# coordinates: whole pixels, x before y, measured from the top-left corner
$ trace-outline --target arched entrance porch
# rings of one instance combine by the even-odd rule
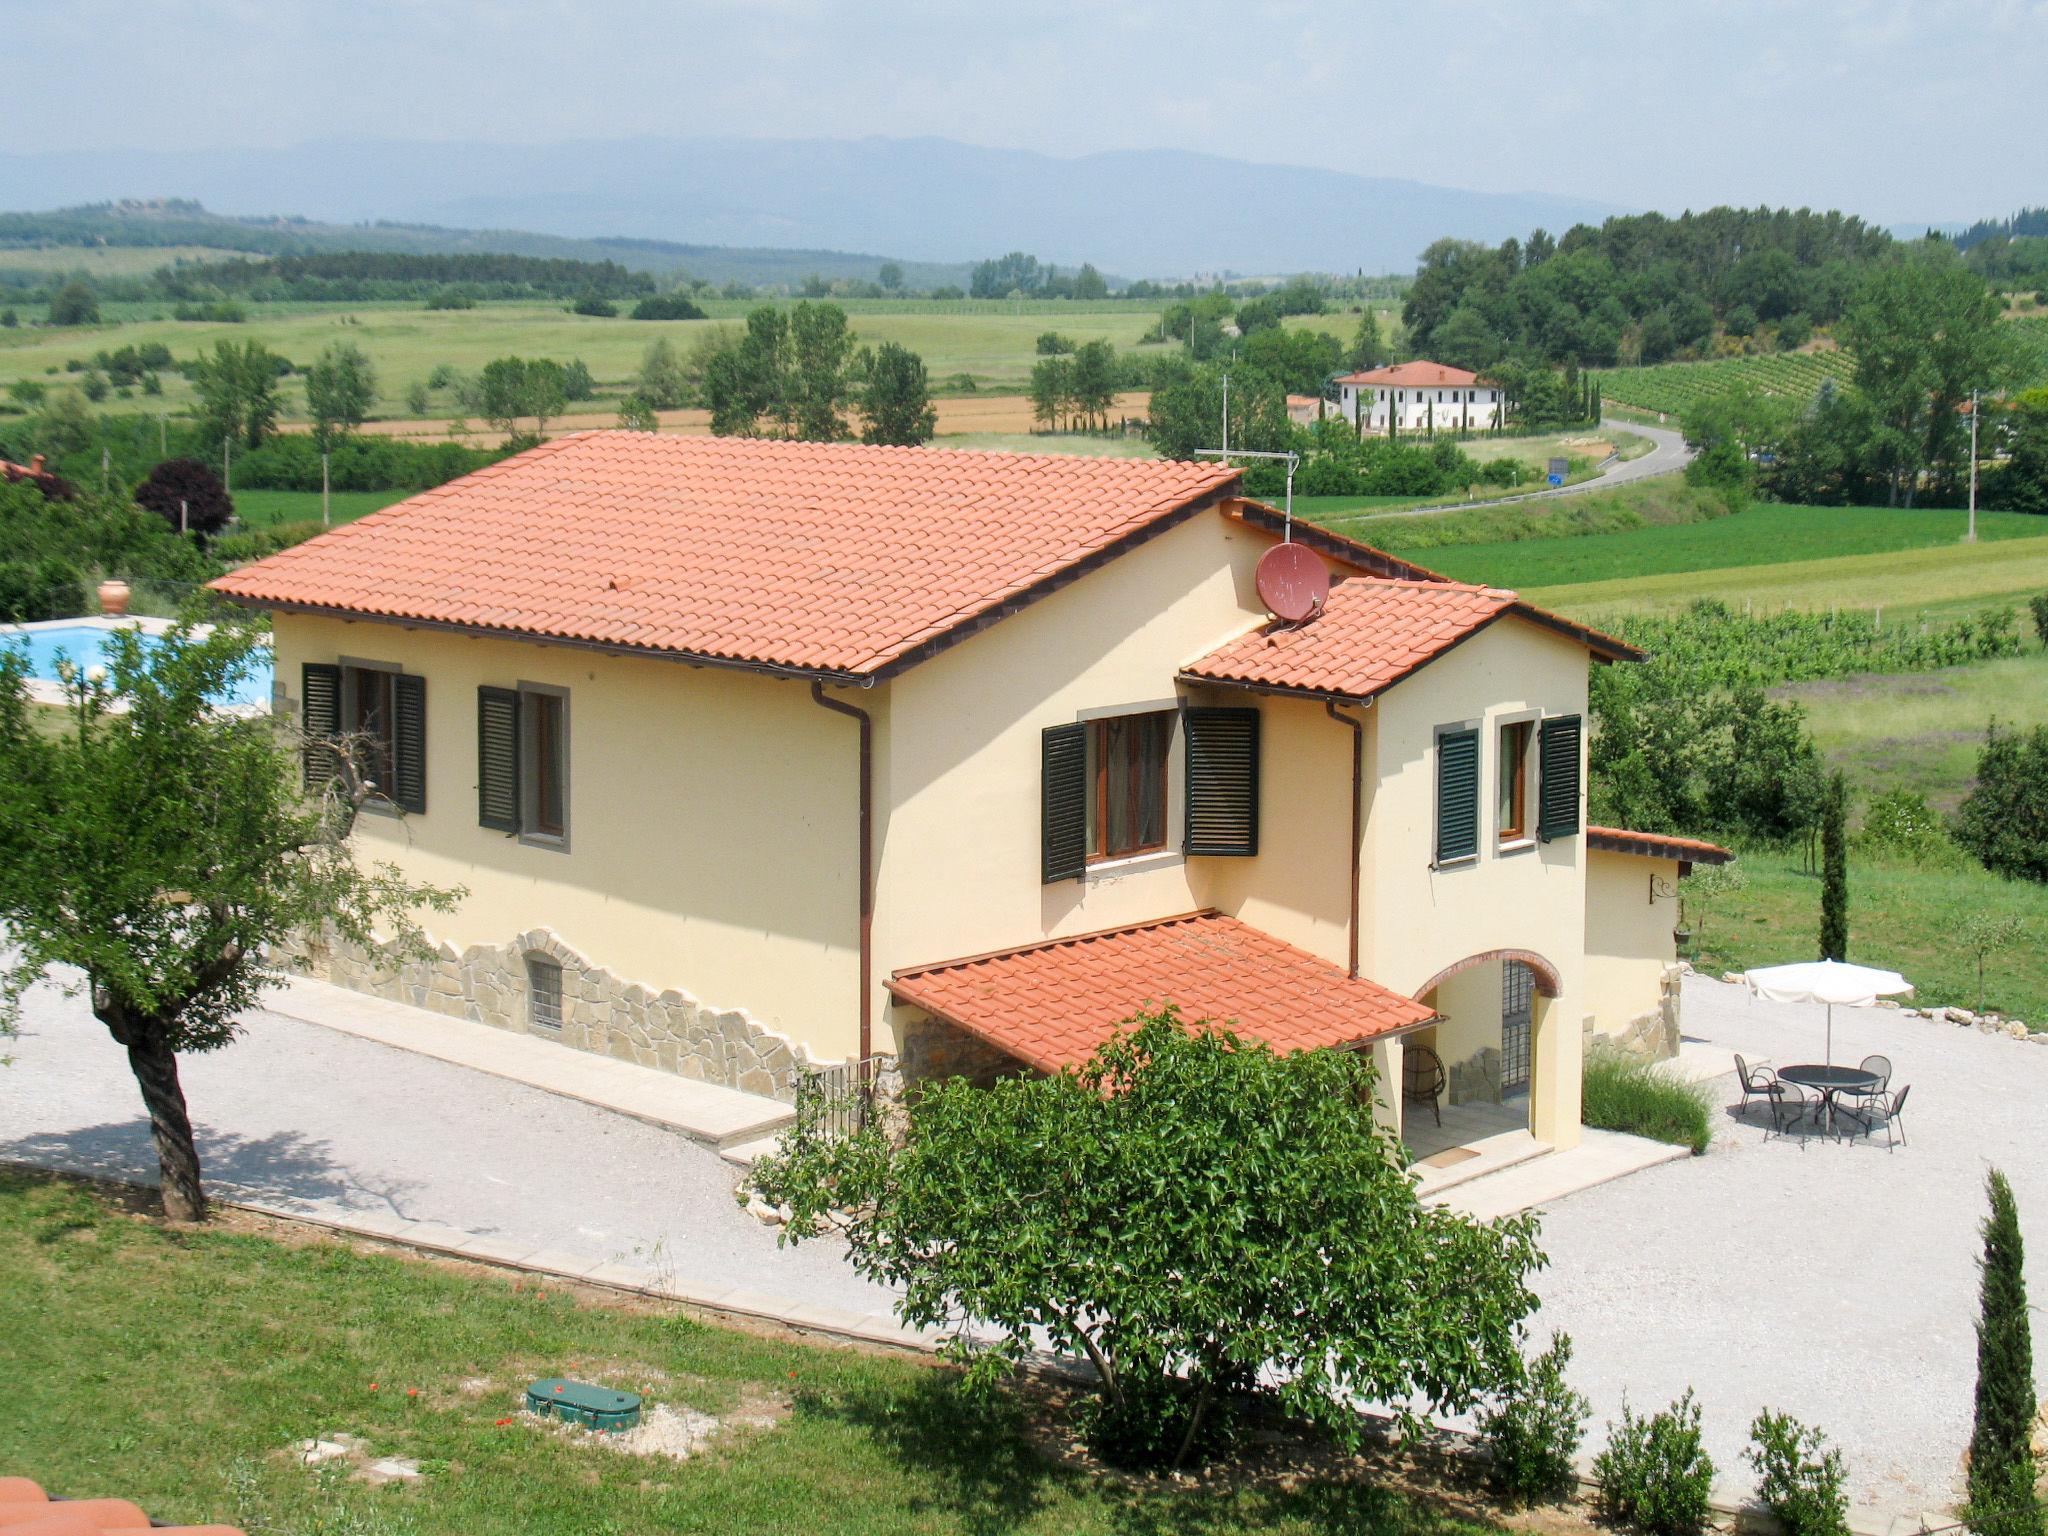
[[[1543,1118],[1534,1108],[1548,1089],[1538,1043],[1563,982],[1555,965],[1533,950],[1501,949],[1468,956],[1437,973],[1412,995],[1439,1013],[1439,1021],[1403,1039],[1403,1136],[1420,1167],[1434,1172],[1492,1159],[1521,1147],[1536,1151],[1531,1132]]]

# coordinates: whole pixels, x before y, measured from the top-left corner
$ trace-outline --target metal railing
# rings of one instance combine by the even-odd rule
[[[873,1108],[874,1084],[886,1057],[876,1056],[820,1067],[799,1067],[793,1073],[794,1102],[801,1112],[815,1104],[820,1106],[822,1127],[829,1136],[851,1135],[864,1127]]]

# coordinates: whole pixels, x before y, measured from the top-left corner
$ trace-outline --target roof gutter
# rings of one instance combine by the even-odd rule
[[[872,1053],[872,986],[874,897],[872,871],[873,775],[873,722],[869,711],[825,695],[823,682],[814,678],[810,690],[813,701],[825,709],[850,717],[858,721],[858,841],[857,864],[858,894],[858,1074],[864,1087],[867,1083]]]

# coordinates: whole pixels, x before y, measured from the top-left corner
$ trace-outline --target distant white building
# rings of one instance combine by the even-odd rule
[[[1502,405],[1500,388],[1482,384],[1475,373],[1427,361],[1415,361],[1338,377],[1339,410],[1360,432],[1387,433],[1390,421],[1401,434],[1434,430],[1451,432],[1489,430],[1499,424]]]

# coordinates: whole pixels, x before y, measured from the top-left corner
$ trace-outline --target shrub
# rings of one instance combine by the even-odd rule
[[[603,318],[615,318],[618,312],[617,306],[603,296],[592,293],[586,293],[575,300],[572,306],[572,312],[579,315]]]
[[[2048,882],[2048,725],[2024,734],[2002,729],[1993,721],[1977,765],[1976,782],[1960,806],[1954,830],[1955,838],[1987,868],[2006,877]]]
[[[1941,816],[1920,792],[1898,788],[1873,797],[1866,809],[1857,842],[1867,850],[1922,865],[1939,866],[1958,862],[1958,851]]]
[[[617,420],[618,427],[623,430],[652,432],[659,430],[659,422],[655,412],[645,399],[637,394],[629,394],[621,399]]]
[[[1650,1061],[1609,1046],[1597,1046],[1588,1052],[1584,1064],[1582,1117],[1585,1124],[1688,1147],[1696,1156],[1706,1153],[1712,1141],[1712,1094],[1706,1084],[1676,1077]]]
[[[446,311],[474,309],[478,302],[473,295],[459,288],[447,288],[438,291],[427,299],[424,307],[429,310],[442,310]]]
[[[1528,477],[1527,467],[1518,460],[1503,457],[1486,461],[1478,467],[1478,481],[1487,485],[1501,487],[1514,487],[1523,484]]]
[[[291,522],[244,529],[222,536],[211,543],[210,552],[223,566],[232,567],[258,560],[305,541],[326,531],[318,521],[300,520]]]
[[[2031,597],[2027,603],[2037,635],[2045,649],[2048,648],[2048,593],[2041,593]]]
[[[1611,1429],[1607,1447],[1596,1457],[1594,1465],[1600,1514],[1653,1536],[1698,1536],[1709,1522],[1709,1494],[1715,1469],[1702,1444],[1699,1410],[1690,1389],[1670,1408],[1645,1419],[1637,1417],[1624,1400],[1620,1424]]]
[[[233,515],[233,503],[218,474],[205,464],[193,459],[175,458],[160,462],[134,492],[136,504],[161,516],[172,530],[206,536],[224,527]]]
[[[62,560],[48,558],[36,561],[18,560],[0,561],[0,621],[14,623],[33,622],[77,616],[85,611],[84,587],[78,571]]]
[[[1751,1445],[1744,1453],[1759,1475],[1759,1497],[1779,1523],[1783,1536],[1848,1536],[1845,1472],[1840,1450],[1827,1445],[1824,1436],[1787,1415],[1764,1410],[1751,1425]]]
[[[1576,1458],[1590,1409],[1587,1399],[1567,1385],[1564,1373],[1573,1352],[1569,1335],[1557,1334],[1548,1349],[1527,1363],[1523,1377],[1479,1417],[1479,1429],[1491,1456],[1490,1472],[1497,1490],[1512,1504],[1562,1500],[1577,1487]]]
[[[1070,338],[1055,331],[1046,331],[1037,337],[1035,343],[1036,354],[1040,356],[1063,356],[1073,353],[1076,349],[1076,343]]]
[[[408,413],[414,416],[425,416],[431,407],[430,389],[424,381],[414,381],[405,391],[404,400]]]
[[[687,297],[679,293],[650,296],[639,301],[631,312],[634,320],[694,320],[707,318],[704,310]]]
[[[357,437],[336,442],[331,451],[329,469],[332,490],[427,490],[496,461],[503,452],[471,448],[448,442],[425,444],[387,438]],[[273,437],[260,448],[235,458],[236,482],[244,488],[313,491],[322,488],[319,447],[308,434],[288,434]]]

